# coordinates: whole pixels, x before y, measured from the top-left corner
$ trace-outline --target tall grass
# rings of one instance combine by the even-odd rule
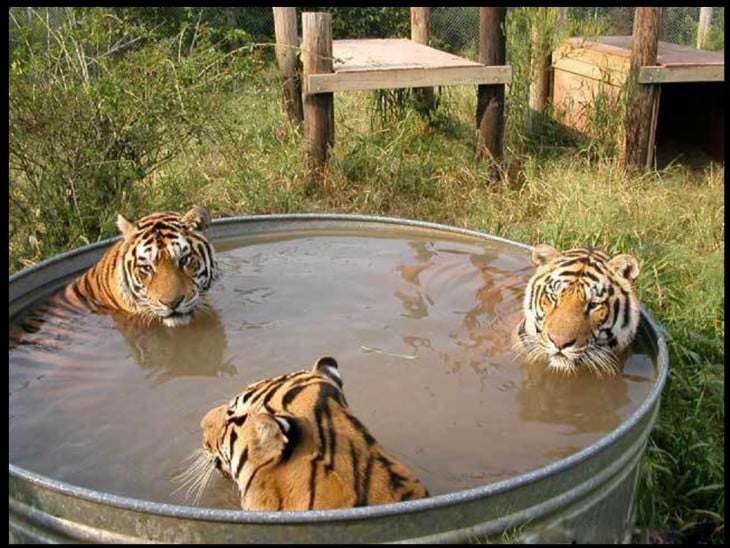
[[[668,332],[671,368],[656,429],[652,434],[643,465],[639,494],[639,526],[643,532],[666,533],[686,542],[724,542],[724,167],[712,164],[700,172],[675,163],[671,168],[632,176],[619,168],[609,147],[586,146],[518,136],[507,141],[507,169],[501,180],[492,180],[488,167],[475,161],[475,92],[467,86],[442,90],[436,110],[427,119],[412,109],[392,109],[385,118],[375,111],[379,100],[368,92],[335,94],[336,143],[321,182],[313,187],[306,172],[303,138],[297,127],[284,120],[279,109],[279,77],[273,69],[265,69],[237,82],[235,89],[214,87],[206,91],[206,101],[215,106],[204,132],[180,145],[167,161],[126,184],[127,191],[108,196],[101,214],[109,218],[89,232],[76,230],[51,239],[34,224],[21,222],[22,215],[52,207],[58,216],[99,217],[97,201],[80,203],[76,212],[64,196],[26,192],[33,181],[17,169],[10,180],[10,272],[81,243],[113,235],[112,211],[134,218],[157,209],[183,209],[202,202],[217,216],[280,212],[347,212],[415,218],[475,229],[526,243],[547,242],[562,248],[585,244],[601,246],[612,252],[633,253],[640,261],[639,295]],[[38,141],[50,136],[38,133]],[[381,97],[381,107],[390,105]]]

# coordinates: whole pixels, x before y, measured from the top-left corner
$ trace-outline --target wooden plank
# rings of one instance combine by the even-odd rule
[[[713,11],[713,7],[700,7],[699,19],[698,24],[696,46],[697,49],[703,49],[705,45],[710,29]]]
[[[594,50],[590,48],[583,48],[567,45],[556,49],[553,53],[553,63],[557,63],[563,60],[580,60],[584,62],[593,64],[604,69],[620,72],[628,72],[629,62],[629,58],[621,56],[611,55],[601,51]]]
[[[327,94],[309,95],[305,90],[303,106],[306,131],[307,155],[307,164],[313,175],[320,174],[329,157],[329,151],[334,144],[334,98],[331,93]],[[302,17],[302,52],[303,78],[305,82],[314,74],[330,74],[332,70],[332,49],[331,14],[324,12],[303,12]]]
[[[646,66],[639,69],[638,82],[644,84],[670,83],[689,82],[718,81],[724,81],[724,66],[683,66],[675,65],[667,67]]]
[[[476,157],[477,161],[491,159],[488,169],[490,178],[499,178],[502,174],[500,165],[504,157],[505,101],[505,86],[481,84],[477,86],[477,103],[476,114],[477,136]],[[504,32],[506,17],[506,7],[479,7],[479,62],[486,66],[503,66],[506,62],[506,37]]]
[[[568,72],[588,78],[602,81],[608,85],[617,86],[622,86],[626,80],[629,71],[615,71],[602,69],[595,65],[584,61],[585,60],[569,59],[564,58],[552,64],[553,68],[556,72],[562,71]]]
[[[443,68],[484,66],[479,63],[406,39],[350,39],[350,40],[333,40],[333,68],[335,72],[342,72],[378,70],[394,70],[408,68]]]
[[[657,63],[662,65],[669,66],[676,64],[713,65],[724,65],[724,56],[723,52],[716,52],[698,49],[686,46],[660,41],[658,45]]]
[[[488,84],[506,84],[511,81],[512,73],[512,66],[491,66],[487,67],[477,64],[477,66],[461,67],[417,69],[361,70],[350,72],[337,72],[333,74],[313,74],[305,77],[304,88],[306,94],[314,94],[357,90],[386,89],[453,85]]]
[[[531,50],[529,69],[529,76],[530,80],[529,87],[527,117],[527,127],[528,133],[536,133],[542,129],[549,90],[550,77],[549,68],[551,61],[551,53],[549,49],[549,43],[546,35],[555,31],[548,26],[549,10],[554,8],[542,7],[533,9],[533,18],[531,26]]]
[[[417,43],[427,45],[429,37],[430,7],[410,7],[411,21],[411,40]]]
[[[282,102],[282,108],[289,120],[301,125],[303,121],[303,109],[301,87],[301,79],[299,75],[299,57],[298,50],[299,42],[297,31],[296,9],[292,7],[273,7],[276,45],[275,49],[277,62],[283,77]]]
[[[628,92],[624,121],[624,144],[621,154],[621,163],[628,169],[650,169],[653,162],[653,151],[650,147],[652,140],[651,132],[659,89],[659,85],[637,85],[638,71],[642,66],[653,66],[657,64],[659,26],[662,7],[636,7],[634,14],[631,68],[627,84]]]
[[[609,56],[622,57],[630,60],[632,42],[632,36],[600,36],[598,37],[576,37],[570,38],[567,42],[571,47],[589,49]]]
[[[603,70],[623,74],[628,73],[630,64],[629,58],[622,55],[612,55],[603,51],[596,50],[589,47],[579,47],[575,45],[565,44],[560,47],[556,48],[553,53],[553,67],[561,67],[560,63],[567,61],[579,61],[593,65]]]
[[[411,41],[421,44],[428,45],[429,37],[429,27],[431,11],[430,7],[410,7],[411,21]],[[428,88],[415,88],[414,93],[417,103],[417,109],[424,114],[433,111],[436,105],[434,88],[426,87]]]
[[[678,64],[683,65],[689,64],[700,65],[724,65],[724,52],[713,52],[694,48],[659,40],[657,48],[657,64],[667,66]],[[629,59],[633,42],[632,36],[600,36],[591,38],[579,37],[574,37],[568,40],[558,51],[564,51],[579,48],[612,57]]]
[[[588,115],[594,107],[597,95],[602,94],[610,103],[610,108],[617,109],[621,108],[618,103],[622,88],[617,86],[609,86],[599,79],[589,78],[566,71],[556,71],[554,75],[552,100],[554,107],[554,114],[561,122],[583,133],[588,133]]]

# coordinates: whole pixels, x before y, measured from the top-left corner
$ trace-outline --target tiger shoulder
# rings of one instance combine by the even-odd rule
[[[373,505],[418,499],[428,497],[428,491],[412,471],[381,446],[368,429],[355,415],[347,403],[337,362],[331,356],[318,359],[310,370],[303,370],[259,381],[250,385],[227,404],[211,409],[202,420],[204,459],[234,481],[239,490],[241,507],[246,510],[288,510],[293,511],[342,508]]]

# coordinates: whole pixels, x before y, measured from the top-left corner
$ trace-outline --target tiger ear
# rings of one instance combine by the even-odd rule
[[[633,282],[638,276],[640,272],[640,268],[637,260],[632,255],[626,254],[619,254],[611,259],[607,264],[615,273]]]
[[[343,384],[342,379],[338,369],[338,364],[335,358],[328,356],[324,356],[317,360],[312,368],[312,372],[318,374],[326,376],[332,380],[342,389]]]
[[[249,416],[249,420],[252,422],[253,432],[251,443],[251,451],[250,458],[254,461],[259,463],[272,459],[278,458],[283,452],[288,442],[287,434],[290,428],[289,422],[286,418],[279,416],[275,416],[268,413],[257,413]]]
[[[560,253],[555,247],[545,244],[539,244],[533,247],[531,257],[534,264],[538,266],[542,265],[548,262],[554,258],[560,255]]]
[[[122,234],[126,237],[131,235],[136,229],[136,225],[128,220],[120,214],[118,214],[116,223],[118,228]]]
[[[313,367],[314,372],[320,371],[324,371],[328,368],[336,370],[338,369],[338,364],[335,358],[328,356],[323,356],[318,359],[315,363]]]
[[[206,208],[202,206],[196,205],[182,216],[182,222],[194,230],[203,230],[209,226],[210,222],[210,216]]]

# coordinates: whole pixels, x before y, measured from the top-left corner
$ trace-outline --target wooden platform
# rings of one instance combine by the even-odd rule
[[[603,81],[612,85],[623,85],[629,69],[633,36],[601,36],[591,38],[577,37],[571,38],[553,53],[553,67]],[[658,41],[657,67],[641,67],[639,74],[639,83],[663,83],[724,81],[724,53],[708,51],[666,42]]]
[[[664,165],[666,158],[707,156],[716,161],[724,161],[724,53],[701,50],[690,47],[658,41],[657,66],[639,68],[639,83],[658,85],[657,103],[653,114],[650,144],[656,145],[657,165]],[[602,36],[589,38],[575,37],[568,40],[553,51],[552,64],[553,71],[552,98],[555,118],[564,125],[590,137],[589,116],[600,97],[604,109],[621,110],[621,98],[630,70],[632,36]]]
[[[304,83],[304,91],[311,94],[358,90],[426,87],[449,85],[492,84],[505,84],[511,81],[512,71],[510,66],[488,66],[406,39],[352,39],[332,41],[334,73],[309,75]]]

